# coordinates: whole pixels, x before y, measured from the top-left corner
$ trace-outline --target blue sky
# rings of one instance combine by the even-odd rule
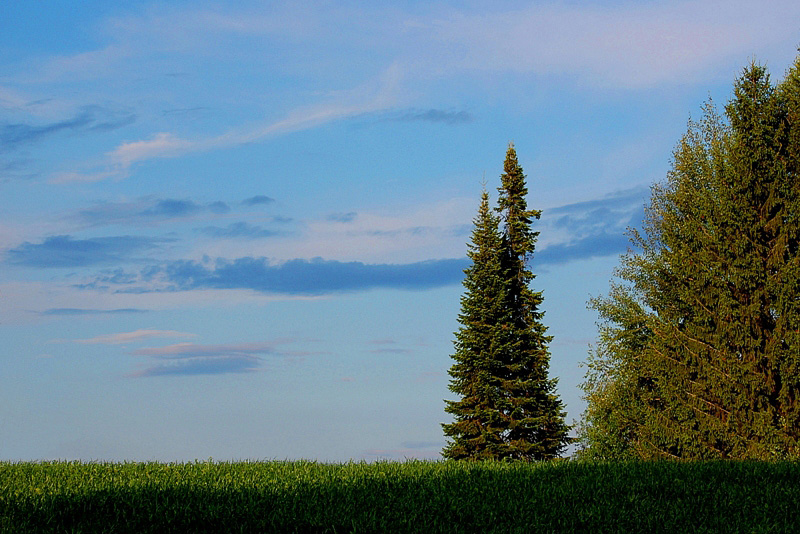
[[[675,144],[708,98],[723,106],[741,69],[755,58],[781,79],[800,45],[800,4],[788,1],[602,2],[347,2],[11,2],[0,5],[0,448],[1,459],[161,460],[310,458],[325,461],[437,458],[443,442],[448,379],[467,243],[484,179],[494,199],[508,141],[513,141],[528,179],[530,207],[543,210],[534,262],[534,289],[542,290],[551,342],[551,371],[572,422],[585,408],[578,388],[597,319],[585,301],[606,291],[619,255],[627,247],[626,228],[640,224],[651,183],[665,178]]]

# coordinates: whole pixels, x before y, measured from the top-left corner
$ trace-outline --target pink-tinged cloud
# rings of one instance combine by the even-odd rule
[[[118,333],[100,336],[88,339],[83,339],[73,340],[77,343],[90,344],[125,344],[153,338],[179,338],[194,337],[194,334],[170,330],[140,329],[135,331],[129,332]]]
[[[140,356],[150,356],[161,359],[181,359],[211,357],[242,357],[275,353],[276,342],[264,343],[253,343],[206,345],[185,342],[162,347],[137,349],[132,354]]]
[[[628,88],[643,88],[661,84],[690,83],[720,74],[718,69],[730,66],[730,60],[791,38],[797,31],[796,19],[800,12],[800,4],[785,1],[766,4],[749,0],[699,2],[695,1],[628,3],[612,6],[557,3],[536,3],[519,10],[463,13],[420,22],[441,45],[435,49],[446,71],[482,71],[531,73],[541,75],[574,75],[604,86]]]

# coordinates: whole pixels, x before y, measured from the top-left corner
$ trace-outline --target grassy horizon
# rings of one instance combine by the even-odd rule
[[[485,462],[423,461],[327,464],[306,461],[158,463],[0,462],[0,531],[5,532],[440,532],[798,532],[800,527],[795,504],[800,501],[800,462],[647,462],[598,463],[563,461],[534,464]]]

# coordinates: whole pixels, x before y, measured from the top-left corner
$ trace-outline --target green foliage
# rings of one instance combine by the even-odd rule
[[[800,121],[800,57],[784,82],[773,87],[764,68],[752,64],[738,80],[723,120],[709,103],[699,124],[694,121],[675,151],[673,165],[665,183],[654,186],[642,234],[632,233],[639,252],[623,255],[617,274],[624,282],[613,287],[610,295],[589,302],[602,319],[597,350],[590,358],[585,390],[588,403],[582,433],[586,456],[595,458],[672,457],[687,459],[740,458],[770,459],[800,456],[800,262]]]
[[[499,220],[489,210],[488,194],[484,191],[468,251],[472,264],[465,272],[465,293],[462,297],[459,319],[462,326],[456,334],[450,389],[462,397],[457,401],[446,401],[446,411],[454,416],[455,422],[443,425],[444,434],[452,439],[442,453],[446,458],[479,460],[492,459],[523,460],[542,460],[556,457],[569,441],[562,405],[555,392],[556,380],[548,378],[549,356],[547,345],[551,339],[541,321],[542,294],[528,287],[534,276],[526,265],[533,253],[537,233],[531,230],[532,218],[539,218],[540,212],[527,209],[525,177],[518,162],[515,149],[512,143],[507,150],[497,210],[503,223],[503,232],[499,230]]]
[[[345,533],[349,532],[436,533],[621,532],[798,532],[800,523],[795,504],[800,498],[800,464],[755,462],[649,462],[585,463],[565,461],[532,464],[520,462],[435,462],[322,464],[303,462],[194,463],[180,464],[138,463],[0,463],[0,533],[112,532],[116,533],[227,532]]]
[[[497,218],[490,212],[488,194],[484,190],[468,251],[472,264],[465,271],[464,285],[467,291],[462,295],[459,322],[464,326],[456,333],[454,363],[450,370],[451,380],[450,389],[462,397],[459,401],[446,401],[446,411],[456,417],[453,423],[443,425],[444,434],[454,439],[442,453],[449,458],[491,459],[504,456],[509,449],[502,436],[507,427],[506,418],[502,410],[502,360],[497,341],[502,325],[508,322],[509,312],[505,306],[505,282],[499,256],[501,241]]]

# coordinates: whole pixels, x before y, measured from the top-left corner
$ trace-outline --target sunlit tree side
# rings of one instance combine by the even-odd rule
[[[709,103],[700,123],[693,123],[675,151],[673,166],[665,183],[654,186],[642,235],[634,234],[635,251],[623,256],[618,275],[622,282],[606,297],[591,301],[602,320],[597,350],[589,362],[590,371],[584,387],[588,404],[583,425],[584,455],[601,458],[670,457],[685,459],[734,458],[772,459],[800,456],[800,177],[798,173],[800,139],[800,59],[782,83],[773,87],[763,66],[751,65],[738,79],[723,119]]]

